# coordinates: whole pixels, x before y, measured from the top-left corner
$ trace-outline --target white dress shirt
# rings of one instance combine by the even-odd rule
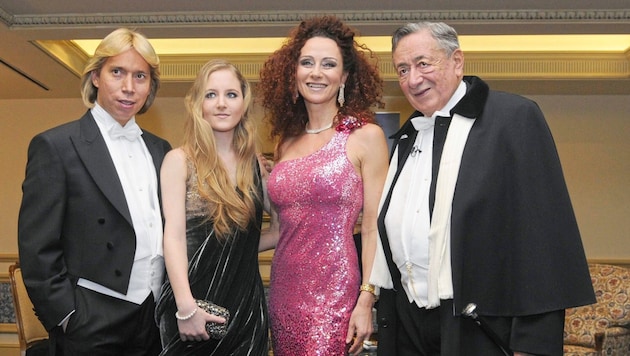
[[[393,260],[400,272],[402,285],[408,297],[409,303],[414,302],[420,307],[427,307],[428,301],[429,237],[431,222],[429,206],[429,195],[432,178],[432,165],[434,126],[436,117],[450,117],[449,112],[465,94],[466,86],[462,81],[451,99],[443,109],[435,112],[431,117],[420,116],[410,119],[418,133],[411,153],[405,162],[392,193],[391,199],[385,219],[385,223]],[[390,164],[389,177],[397,170],[397,164]],[[383,194],[388,194],[389,184],[384,189]],[[395,152],[393,158],[399,154]]]

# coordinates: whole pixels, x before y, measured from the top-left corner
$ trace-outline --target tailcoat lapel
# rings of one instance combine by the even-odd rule
[[[121,183],[112,159],[107,147],[93,116],[88,111],[80,120],[80,127],[79,136],[71,136],[70,138],[75,148],[78,155],[87,169],[88,173],[102,192],[113,205],[125,218],[132,225],[132,220]]]

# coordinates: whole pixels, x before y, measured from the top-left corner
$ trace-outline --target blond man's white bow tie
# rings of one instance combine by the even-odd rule
[[[128,123],[124,127],[118,124],[115,124],[110,128],[109,133],[110,137],[114,139],[123,137],[130,141],[132,141],[140,137],[142,131],[138,125],[134,122]]]

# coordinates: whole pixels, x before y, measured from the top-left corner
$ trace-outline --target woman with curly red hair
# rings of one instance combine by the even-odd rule
[[[269,304],[274,355],[344,355],[348,352],[355,354],[361,351],[363,343],[372,333],[372,309],[375,299],[373,286],[368,284],[376,245],[377,233],[376,221],[378,205],[388,166],[388,149],[383,131],[375,122],[371,106],[381,105],[382,83],[371,50],[355,41],[355,32],[336,17],[324,16],[304,21],[292,31],[288,40],[264,64],[258,86],[259,97],[270,121],[272,136],[279,139],[274,157],[276,162],[268,180],[268,193],[277,214],[279,224],[271,223],[278,234],[271,234],[261,240],[261,250],[275,247],[272,265]],[[361,257],[357,253],[352,233],[361,213]]]

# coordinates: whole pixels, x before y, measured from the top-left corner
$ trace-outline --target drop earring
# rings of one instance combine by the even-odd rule
[[[340,86],[337,100],[341,108],[343,106],[345,102],[345,94],[344,92],[345,84],[342,83]]]
[[[299,99],[299,92],[296,88],[294,95],[293,96],[293,104],[296,104],[298,99]]]

